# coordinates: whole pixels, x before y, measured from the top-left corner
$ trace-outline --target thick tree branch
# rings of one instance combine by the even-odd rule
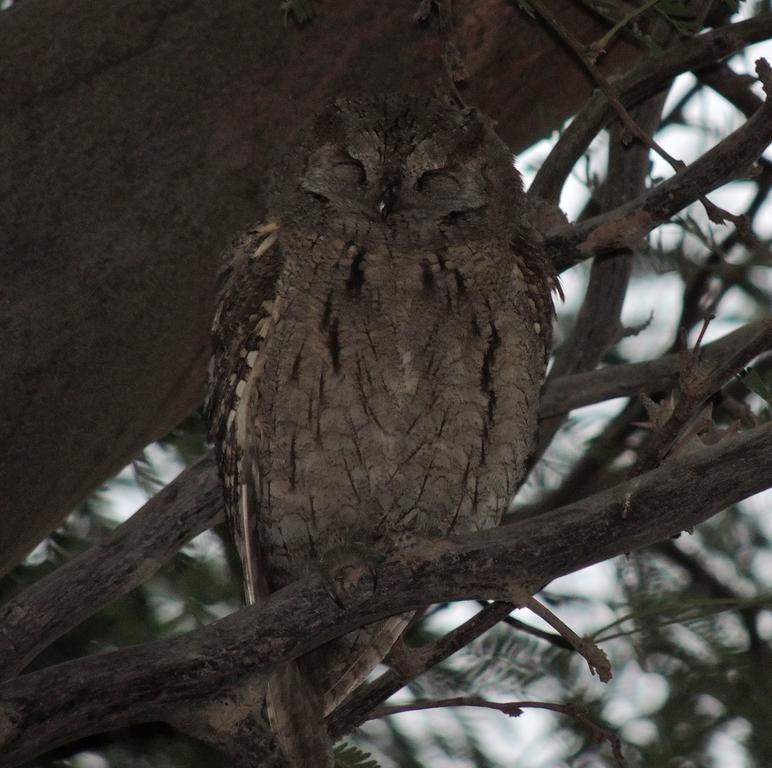
[[[59,637],[116,598],[130,591],[148,578],[186,542],[215,523],[222,512],[222,493],[214,460],[208,455],[196,462],[150,500],[126,522],[88,550],[0,607],[0,680],[19,672],[39,653]]]
[[[265,701],[266,687],[262,674],[252,675],[246,669],[233,686],[220,688],[207,701],[194,697],[191,702],[181,701],[176,703],[172,715],[166,719],[177,729],[216,748],[228,757],[235,768],[287,768],[268,724],[262,714]]]
[[[447,600],[489,598],[506,600],[522,591],[535,592],[552,579],[607,558],[648,545],[691,528],[723,508],[772,485],[772,424],[767,424],[665,463],[662,467],[606,491],[532,520],[456,538],[417,542],[375,565],[375,587],[358,601],[342,609],[328,594],[324,579],[315,574],[275,594],[263,607],[250,607],[188,635],[66,663],[0,684],[0,745],[4,765],[12,765],[80,736],[132,722],[169,717],[177,701],[206,700],[235,681],[247,670],[261,675],[281,660],[295,658],[353,628],[393,614]]]
[[[592,371],[568,375],[548,381],[543,392],[540,409],[540,420],[567,413],[571,410],[617,397],[635,397],[641,394],[665,391],[676,384],[683,364],[683,357],[676,352],[657,359],[643,362],[612,365]],[[757,321],[732,332],[702,348],[701,361],[706,366],[718,365],[739,348],[743,348],[756,337],[766,321]]]

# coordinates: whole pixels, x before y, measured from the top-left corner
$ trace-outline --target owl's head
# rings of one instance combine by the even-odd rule
[[[431,240],[463,223],[468,238],[470,226],[490,233],[491,227],[504,225],[509,230],[522,214],[524,199],[520,177],[514,167],[512,155],[491,129],[488,121],[477,110],[460,107],[433,97],[392,95],[360,100],[335,100],[316,119],[302,169],[292,191],[290,208],[296,212],[321,207],[325,224],[388,241],[407,236],[413,240]]]

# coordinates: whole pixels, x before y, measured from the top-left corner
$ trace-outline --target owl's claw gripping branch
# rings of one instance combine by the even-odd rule
[[[354,596],[361,602],[374,592],[377,585],[376,573],[371,562],[366,553],[358,548],[350,547],[335,549],[324,556],[320,564],[323,578],[327,587],[328,594],[341,609],[345,609]]]

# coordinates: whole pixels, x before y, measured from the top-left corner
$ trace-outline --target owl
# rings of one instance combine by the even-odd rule
[[[227,515],[243,564],[246,599],[252,604],[345,552],[375,552],[406,533],[427,536],[471,531],[496,525],[523,477],[534,445],[540,388],[543,382],[551,335],[553,271],[528,220],[524,192],[510,152],[478,111],[432,96],[387,95],[362,100],[335,100],[315,119],[301,150],[280,168],[266,221],[243,235],[227,254],[213,329],[214,347],[207,410],[222,477]],[[332,754],[323,719],[383,659],[410,619],[404,614],[355,631],[271,673],[265,707],[279,745],[289,766],[332,766]]]

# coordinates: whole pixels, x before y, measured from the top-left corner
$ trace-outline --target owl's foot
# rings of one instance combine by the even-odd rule
[[[379,543],[379,552],[389,560],[399,560],[403,558],[408,561],[414,558],[419,551],[424,558],[430,550],[437,557],[454,550],[455,546],[449,539],[438,538],[438,533],[427,533],[402,530],[385,533]]]
[[[370,597],[376,588],[376,575],[372,558],[363,549],[353,546],[336,547],[325,554],[319,563],[328,593],[339,607],[344,608],[353,604],[362,602]]]

